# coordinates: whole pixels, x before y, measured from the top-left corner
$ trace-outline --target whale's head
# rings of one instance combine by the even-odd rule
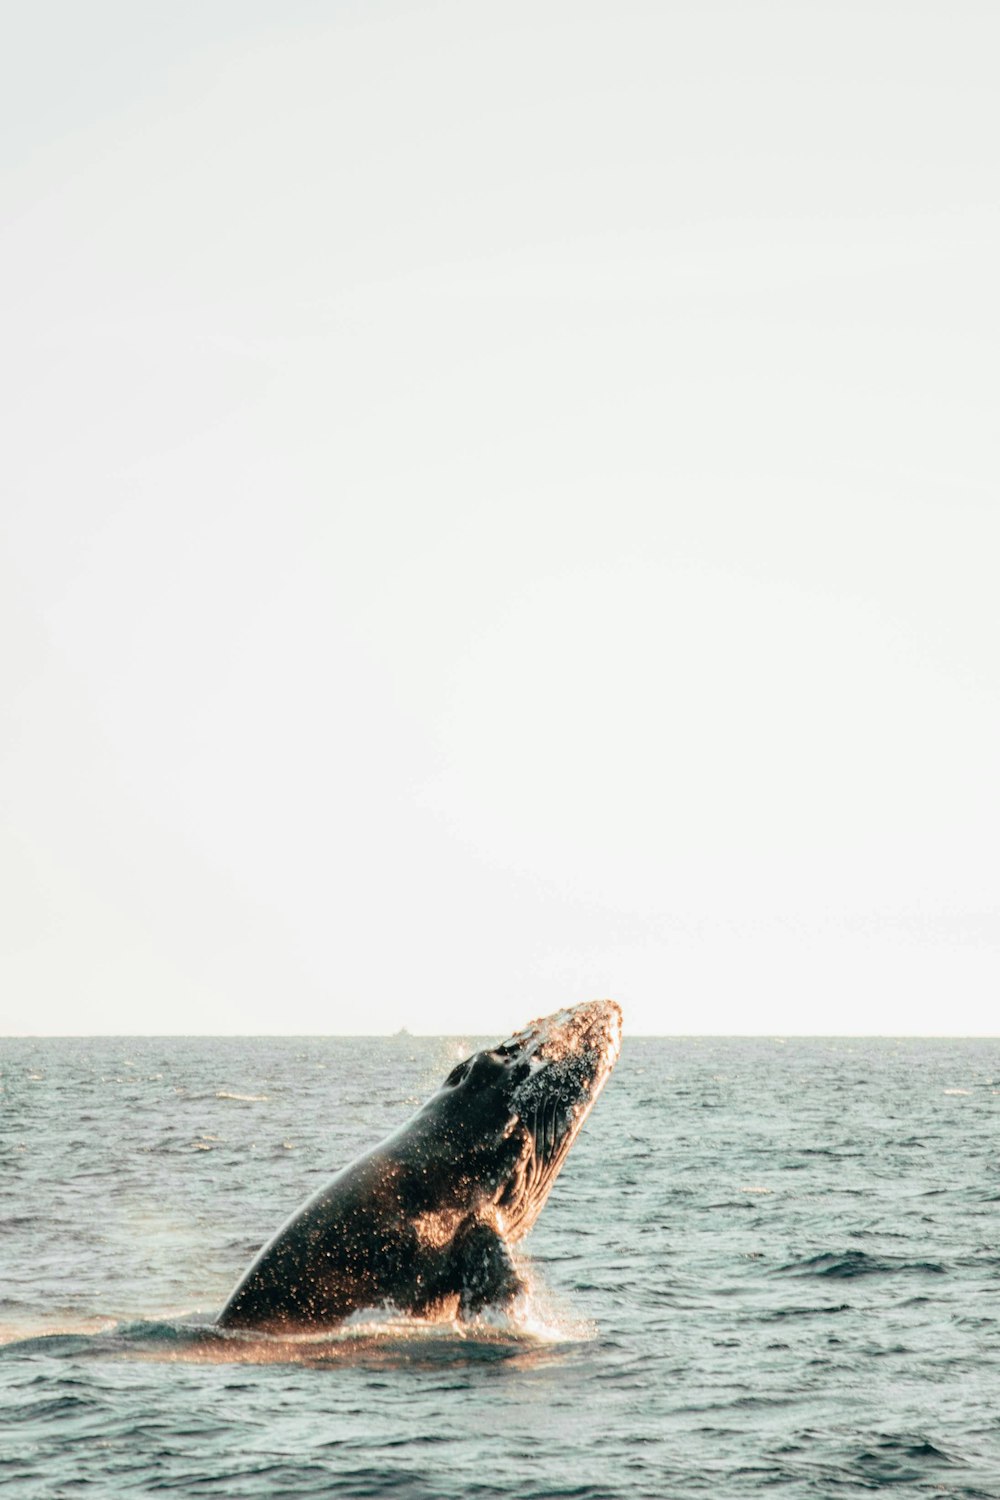
[[[476,1215],[488,1221],[507,1241],[518,1241],[533,1225],[582,1125],[612,1071],[620,1051],[622,1023],[620,1006],[612,1000],[587,1002],[534,1021],[497,1046],[477,1053],[455,1067],[430,1104],[446,1113],[451,1148],[459,1147],[466,1167],[465,1182],[476,1187]]]

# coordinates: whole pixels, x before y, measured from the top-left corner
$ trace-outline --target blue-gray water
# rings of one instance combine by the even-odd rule
[[[622,1059],[525,1246],[536,1288],[525,1324],[462,1333],[396,1326],[386,1317],[318,1342],[281,1343],[202,1331],[261,1242],[333,1170],[405,1117],[465,1049],[456,1039],[124,1039],[0,1041],[0,1486],[6,1497],[149,1495],[449,1497],[656,1497],[856,1497],[887,1486],[905,1495],[1000,1496],[1000,1041],[689,1040],[626,1038]]]

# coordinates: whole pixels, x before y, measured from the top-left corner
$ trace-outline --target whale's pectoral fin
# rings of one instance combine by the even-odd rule
[[[484,1224],[473,1224],[457,1237],[452,1248],[456,1289],[459,1293],[461,1314],[465,1317],[474,1315],[487,1306],[504,1306],[523,1290],[523,1283],[514,1265],[505,1242],[493,1229]]]

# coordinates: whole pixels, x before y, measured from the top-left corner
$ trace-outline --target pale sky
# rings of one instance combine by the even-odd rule
[[[632,1033],[997,1033],[1000,1029],[1000,362],[999,8],[990,3],[444,2],[38,0],[6,9],[0,63],[4,424],[0,570],[0,1032],[508,1032],[532,1015],[595,996],[619,998]]]

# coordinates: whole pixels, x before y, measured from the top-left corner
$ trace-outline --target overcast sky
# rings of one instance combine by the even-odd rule
[[[37,0],[5,11],[2,69],[2,362],[0,1032],[503,1032],[565,1002],[614,995],[632,1032],[1000,1032],[1000,652],[998,10],[995,4],[531,0],[496,3]]]

